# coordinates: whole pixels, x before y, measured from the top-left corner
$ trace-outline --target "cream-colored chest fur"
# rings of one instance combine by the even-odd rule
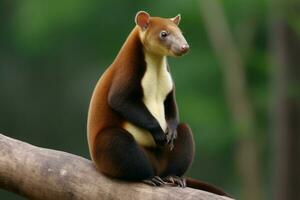
[[[146,71],[141,81],[141,83],[143,90],[143,102],[150,112],[156,119],[159,123],[162,129],[165,131],[167,127],[165,116],[164,105],[164,101],[166,97],[170,92],[173,88],[173,82],[170,74],[167,69],[167,62],[165,57],[161,59],[157,59],[153,57],[146,54],[145,59],[147,64]],[[136,141],[140,144],[144,146],[155,146],[155,143],[151,134],[147,131],[127,122],[124,128],[132,134]]]

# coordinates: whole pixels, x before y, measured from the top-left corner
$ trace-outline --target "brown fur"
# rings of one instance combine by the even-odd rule
[[[165,56],[179,56],[186,52],[188,46],[180,30],[177,26],[180,21],[180,15],[174,18],[170,19],[151,17],[145,12],[138,12],[136,19],[137,26],[132,31],[125,42],[119,53],[113,62],[100,78],[94,90],[90,105],[88,117],[88,143],[91,156],[97,168],[103,173],[109,176],[129,180],[150,180],[155,176],[165,177],[172,176],[182,177],[191,164],[194,156],[194,144],[192,132],[188,125],[179,123],[179,119],[175,96],[175,87],[168,93],[163,103],[164,114],[167,125],[167,130],[162,130],[157,120],[146,107],[143,102],[145,95],[141,82],[147,70],[146,55],[153,55],[158,58]],[[155,141],[156,145],[151,147],[142,145],[136,141],[132,134],[125,129],[125,124],[129,122],[149,132]],[[211,191],[221,195],[221,192],[204,184],[203,190]],[[159,37],[162,30],[167,31],[169,35],[166,39]],[[197,183],[189,180],[186,182],[192,186],[197,187]],[[198,184],[200,189],[203,185]],[[165,75],[169,73],[164,71]]]
[[[142,45],[140,41],[138,36],[139,32],[138,28],[135,28],[127,39],[113,63],[109,67],[104,73],[101,77],[96,86],[94,90],[90,104],[89,112],[88,117],[88,137],[90,152],[93,157],[94,145],[95,137],[104,129],[108,127],[121,127],[125,120],[109,106],[108,103],[109,90],[112,89],[118,90],[118,88],[111,88],[112,82],[130,82],[130,79],[134,76],[142,76],[145,69],[145,65],[142,53]],[[140,74],[134,73],[135,66],[140,66]],[[132,83],[133,88],[135,86],[139,87],[139,83]],[[118,85],[116,86],[122,87],[122,85]]]

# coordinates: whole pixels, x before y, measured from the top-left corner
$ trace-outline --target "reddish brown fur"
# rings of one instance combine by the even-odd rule
[[[181,32],[180,30],[174,22],[169,19],[162,18],[158,17],[152,17],[148,27],[149,30],[146,32],[142,42],[145,47],[145,48],[150,47],[156,51],[155,53],[161,51],[163,52],[165,48],[163,47],[166,45],[171,45],[169,44],[163,44],[164,41],[160,40],[159,35],[160,31],[162,30],[166,30],[171,34],[176,34],[176,32]],[[177,55],[173,53],[175,52],[167,52],[169,53],[176,56]],[[151,51],[149,48],[148,49]]]
[[[126,120],[124,119],[109,106],[107,100],[110,88],[111,90],[112,81],[117,82],[130,82],[133,80],[129,80],[134,76],[142,76],[145,70],[145,65],[143,55],[140,54],[142,48],[139,36],[139,27],[135,27],[130,34],[115,60],[105,73],[101,77],[95,88],[90,105],[88,123],[88,134],[89,146],[92,158],[98,167],[101,165],[97,163],[102,161],[96,155],[97,146],[98,147],[107,145],[105,144],[97,143],[96,137],[106,128],[115,127],[123,128],[123,124]],[[162,173],[167,165],[165,157],[168,155],[159,153],[157,157],[155,151],[155,150],[141,147],[151,161],[153,167],[157,173]],[[108,171],[105,169],[111,169],[115,168],[106,162],[104,167],[102,163],[102,171]],[[134,66],[140,66],[140,73],[136,74]],[[132,83],[132,85],[138,85],[141,83]],[[154,23],[159,23],[156,19]],[[118,85],[121,87],[124,85]],[[164,148],[168,150],[168,147]]]
[[[133,72],[134,68],[133,67],[137,65],[141,65],[141,69],[145,65],[142,60],[137,56],[140,54],[139,51],[142,51],[142,47],[138,36],[139,32],[137,26],[130,34],[115,60],[102,76],[95,87],[93,95],[91,100],[90,105],[88,120],[88,138],[90,151],[93,159],[95,143],[95,137],[104,129],[108,127],[122,127],[124,120],[120,115],[110,108],[107,101],[108,101],[109,90],[113,82],[125,82],[130,81],[131,76],[134,76]]]
[[[96,86],[90,104],[88,119],[88,139],[90,154],[97,168],[103,173],[112,177],[139,181],[157,176],[165,177],[170,176],[177,176],[181,177],[186,171],[192,162],[194,155],[194,143],[191,130],[187,124],[179,124],[179,120],[174,89],[168,94],[164,102],[165,116],[169,129],[178,133],[177,138],[174,142],[174,149],[170,150],[169,145],[164,144],[153,148],[148,148],[138,144],[130,133],[123,128],[125,122],[129,121],[151,132],[153,137],[158,137],[152,132],[159,131],[157,127],[159,124],[146,108],[142,101],[143,95],[143,89],[141,85],[141,81],[146,70],[145,51],[153,51],[150,53],[169,53],[166,55],[177,55],[170,46],[173,45],[159,39],[159,34],[161,30],[168,30],[171,34],[180,31],[177,26],[180,20],[180,16],[178,16],[175,21],[168,19],[153,17],[145,27],[147,30],[143,36],[139,35],[143,31],[143,27],[137,26],[131,32],[113,63],[109,67],[102,76]],[[205,184],[203,189],[221,194],[219,190],[214,189],[214,187]],[[143,18],[141,18],[141,23],[147,23],[146,13],[143,13]],[[197,187],[197,182],[188,180],[192,186]],[[176,38],[185,40],[181,34]],[[203,186],[198,182],[199,189]]]

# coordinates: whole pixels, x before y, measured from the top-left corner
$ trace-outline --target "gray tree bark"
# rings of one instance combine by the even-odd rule
[[[167,186],[161,187],[154,187],[146,185],[142,183],[131,183],[118,180],[114,180],[104,176],[97,171],[90,160],[71,154],[65,152],[42,148],[37,147],[5,136],[0,133],[0,187],[31,199],[56,200],[66,200],[70,199],[75,200],[90,200],[99,199],[104,200],[108,199],[119,200],[151,200],[177,200],[181,199],[190,200],[228,200],[230,199],[203,191],[190,188],[183,188]]]

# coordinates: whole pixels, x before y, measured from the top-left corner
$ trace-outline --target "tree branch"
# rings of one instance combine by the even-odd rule
[[[184,189],[176,187],[153,187],[140,183],[132,183],[115,180],[106,177],[96,171],[91,161],[75,155],[60,151],[36,147],[31,145],[5,136],[0,133],[0,187],[31,199],[41,199],[45,200],[56,199],[56,200],[81,199],[87,200],[91,199],[109,199],[136,200],[141,199],[146,200],[151,199],[162,200],[175,199],[220,200],[229,200],[229,198],[223,197],[206,192],[189,188]]]

